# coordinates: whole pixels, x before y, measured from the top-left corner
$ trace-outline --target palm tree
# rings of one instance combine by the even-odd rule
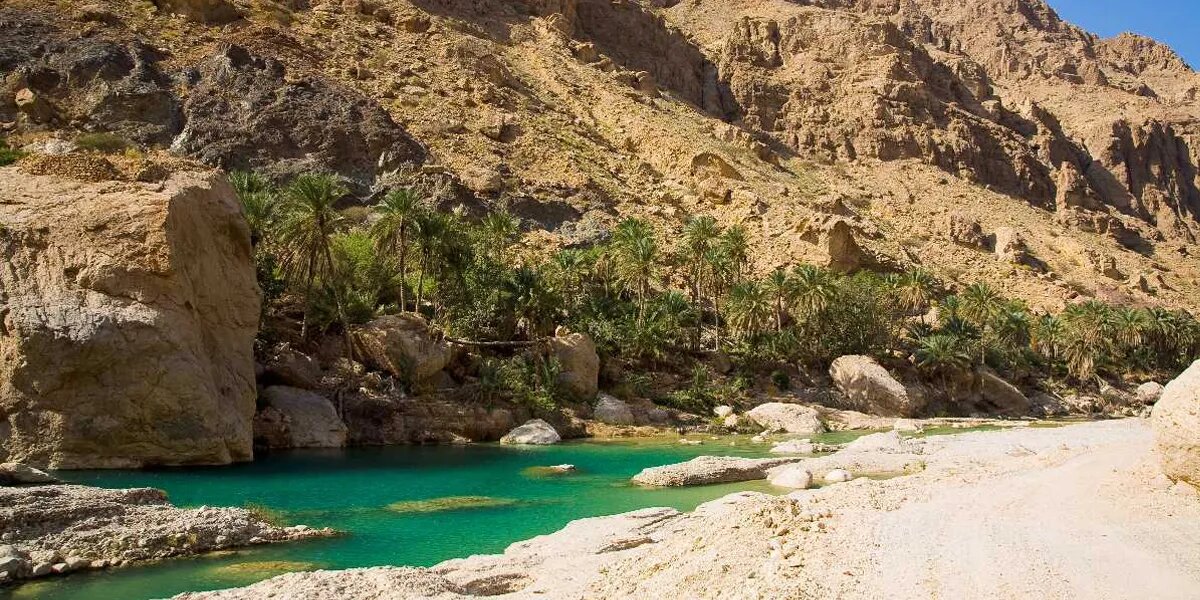
[[[748,251],[748,240],[747,233],[744,227],[738,225],[728,228],[721,237],[720,246],[722,253],[728,258],[731,269],[732,283],[741,283],[749,260]]]
[[[918,341],[918,346],[914,354],[918,367],[929,370],[933,374],[940,376],[943,389],[949,394],[949,375],[969,369],[971,362],[970,354],[967,350],[967,345],[961,337],[951,334],[942,333],[922,338]]]
[[[924,269],[918,268],[905,273],[895,280],[893,290],[900,308],[908,315],[919,314],[923,315],[928,311],[930,304],[936,295],[937,282],[931,273]]]
[[[344,219],[335,207],[335,202],[349,191],[333,174],[305,174],[297,177],[285,188],[280,209],[281,214],[277,226],[279,243],[284,253],[285,270],[303,281],[306,306],[311,306],[314,280],[320,277],[331,286],[336,307],[346,340],[347,350],[352,356],[353,348],[343,303],[341,283],[332,258],[331,238],[344,229]],[[309,312],[306,308],[302,323],[301,336],[306,338]]]
[[[1062,315],[1066,333],[1066,342],[1063,350],[1069,372],[1077,379],[1082,381],[1093,377],[1111,354],[1113,343],[1113,316],[1109,306],[1094,300],[1068,307]]]
[[[389,193],[374,207],[374,211],[379,215],[379,219],[372,225],[371,234],[378,248],[398,255],[398,264],[400,279],[400,307],[402,311],[407,310],[406,294],[407,282],[407,268],[408,234],[414,226],[416,217],[423,209],[419,196],[413,188],[397,188]]]
[[[686,257],[690,264],[692,289],[692,303],[698,310],[702,307],[705,279],[705,272],[709,257],[721,233],[718,225],[713,217],[705,215],[691,218],[687,221],[684,230]],[[695,335],[693,341],[693,349],[698,351],[702,335],[703,318],[696,319]]]
[[[263,176],[255,172],[243,171],[234,171],[229,174],[229,180],[242,207],[243,213],[250,228],[252,245],[257,247],[270,230],[275,214],[276,204],[275,199],[276,191],[273,185]]]
[[[761,332],[770,320],[772,311],[772,301],[764,287],[755,282],[745,282],[736,284],[731,288],[728,300],[727,307],[730,323],[736,331],[744,337],[751,337]]]
[[[976,283],[965,289],[959,297],[960,305],[960,313],[963,317],[972,321],[981,328],[986,327],[1000,311],[1005,303],[1003,297],[990,286],[985,283]]]
[[[500,261],[504,261],[506,249],[516,240],[520,224],[518,219],[505,210],[492,212],[485,216],[481,223],[481,228],[484,234],[486,248],[492,257]]]
[[[450,226],[449,217],[443,213],[432,211],[424,211],[416,216],[414,223],[414,237],[420,253],[420,271],[417,288],[416,310],[420,311],[424,299],[425,283],[432,262]]]
[[[774,315],[776,332],[783,331],[783,318],[786,311],[786,307],[790,305],[794,299],[796,287],[793,280],[783,268],[778,268],[769,275],[765,281],[766,290],[774,300]]]
[[[826,309],[833,301],[837,294],[837,283],[836,276],[826,269],[808,264],[801,264],[794,268],[793,273],[794,289],[793,304],[798,311],[808,318]]]
[[[646,305],[652,283],[656,277],[659,254],[658,246],[651,229],[644,222],[634,219],[627,219],[618,226],[615,238],[616,248],[616,273],[618,278],[628,291],[638,299],[638,322],[643,324],[646,314]]]
[[[1030,330],[1030,345],[1034,351],[1051,360],[1056,360],[1061,357],[1064,345],[1065,329],[1062,320],[1052,314],[1042,314],[1032,324]]]

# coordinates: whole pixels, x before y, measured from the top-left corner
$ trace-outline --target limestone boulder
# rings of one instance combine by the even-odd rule
[[[594,408],[593,415],[596,420],[613,425],[633,425],[635,420],[633,413],[628,404],[619,399],[607,394],[601,394]]]
[[[567,391],[578,399],[589,400],[595,397],[598,391],[600,361],[594,342],[587,333],[573,333],[561,328],[550,341],[550,348],[561,368],[559,382]]]
[[[787,465],[770,470],[768,474],[768,480],[772,485],[795,489],[806,489],[812,486],[813,482],[813,477],[812,473],[800,465]]]
[[[262,401],[265,405],[264,412],[273,413],[271,421],[282,426],[272,435],[266,437],[269,447],[284,448],[343,447],[346,443],[348,430],[331,403],[325,397],[313,392],[288,386],[270,386],[263,391]],[[261,419],[256,418],[256,438],[262,439],[257,428]]]
[[[1164,390],[1164,386],[1157,382],[1151,381],[1141,384],[1135,391],[1135,396],[1138,401],[1145,405],[1152,405],[1156,403],[1162,395]]]
[[[768,431],[801,434],[812,434],[821,433],[826,430],[816,409],[801,405],[776,402],[771,402],[757,406],[745,415]]]
[[[782,465],[798,462],[801,458],[779,458],[759,459],[719,456],[700,456],[685,462],[644,469],[632,478],[633,482],[641,485],[661,487],[670,487],[715,484],[766,479],[768,470]]]
[[[382,316],[355,330],[353,335],[360,357],[376,368],[385,371],[406,382],[415,383],[429,379],[444,368],[452,358],[452,350],[444,340],[434,335],[425,319],[415,312]]]
[[[1152,412],[1151,419],[1155,434],[1157,451],[1165,474],[1172,478],[1200,486],[1200,359],[1167,385]]]
[[[945,229],[947,237],[956,243],[972,247],[981,248],[986,245],[987,239],[979,222],[969,215],[959,212],[954,212],[947,215]]]
[[[925,406],[925,397],[915,390],[910,391],[872,358],[859,355],[848,355],[837,358],[831,365],[830,374],[835,384],[852,409],[873,415],[907,417],[915,416]]]
[[[520,426],[515,428],[499,440],[501,444],[528,445],[548,445],[555,444],[561,441],[561,436],[550,424],[541,419],[532,419]]]
[[[50,484],[59,483],[58,479],[38,469],[20,463],[10,462],[5,463],[0,463],[0,485]]]
[[[8,168],[0,172],[0,290],[5,312],[0,330],[0,458],[54,468],[131,468],[152,465],[221,464],[252,459],[252,422],[255,406],[253,346],[261,307],[248,229],[227,178],[216,172],[180,172],[160,184],[110,182],[84,183],[60,177],[34,176]]]
[[[266,373],[269,379],[279,384],[306,389],[316,389],[320,388],[321,369],[316,360],[309,356],[288,347],[276,349],[266,364]]]
[[[1032,407],[1031,401],[1015,386],[989,370],[981,370],[978,375],[980,397],[994,412],[1005,415],[1016,416],[1028,414]]]

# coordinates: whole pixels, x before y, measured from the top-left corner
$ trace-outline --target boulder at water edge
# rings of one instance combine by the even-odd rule
[[[329,400],[317,393],[288,386],[273,386],[263,390],[262,399],[266,406],[256,418],[256,438],[264,437],[259,430],[259,423],[269,420],[280,425],[274,434],[265,436],[268,447],[279,448],[345,447],[347,436],[347,428]]]
[[[1200,486],[1200,359],[1165,387],[1161,397],[1155,405],[1151,417],[1156,439],[1156,445],[1165,474],[1174,479],[1181,480]]]
[[[596,420],[607,424],[616,425],[632,425],[634,422],[634,416],[628,404],[619,399],[607,394],[601,394],[594,408],[593,415]]]
[[[776,402],[770,402],[758,406],[746,413],[748,417],[768,431],[801,434],[815,434],[825,432],[825,427],[819,418],[819,414],[816,409],[801,405]]]
[[[1154,381],[1150,381],[1142,384],[1135,390],[1135,396],[1138,401],[1145,405],[1152,405],[1156,403],[1162,395],[1164,390],[1164,386]]]
[[[911,392],[871,357],[856,355],[848,355],[837,358],[831,365],[830,374],[835,384],[844,396],[850,408],[873,415],[909,417],[913,416],[924,407],[925,400],[919,393]]]
[[[218,172],[179,172],[159,184],[120,182],[83,183],[64,177],[28,175],[8,166],[0,171],[0,294],[5,313],[0,326],[0,458],[55,468],[130,468],[150,465],[219,464],[252,459],[252,420],[255,409],[254,343],[261,306],[248,227],[226,176]]]
[[[500,443],[505,444],[532,445],[551,445],[561,441],[561,436],[550,424],[540,419],[533,419],[517,427],[501,438]]]
[[[0,463],[0,485],[50,484],[59,483],[58,479],[42,471],[20,463],[9,462],[7,463]]]

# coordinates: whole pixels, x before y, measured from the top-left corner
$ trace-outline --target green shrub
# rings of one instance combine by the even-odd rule
[[[0,138],[0,166],[7,166],[13,164],[25,155],[23,151],[9,147],[7,140]]]
[[[81,149],[99,152],[105,154],[114,154],[136,149],[136,145],[127,139],[118,135],[106,132],[89,133],[82,134],[76,138],[75,142]]]

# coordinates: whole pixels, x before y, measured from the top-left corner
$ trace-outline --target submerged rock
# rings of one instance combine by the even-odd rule
[[[541,419],[532,419],[511,431],[499,440],[501,444],[529,445],[549,445],[561,442],[561,435],[548,423]]]
[[[517,501],[512,499],[483,496],[452,496],[422,500],[399,501],[388,505],[388,510],[401,513],[424,513],[489,508],[514,505]]]

